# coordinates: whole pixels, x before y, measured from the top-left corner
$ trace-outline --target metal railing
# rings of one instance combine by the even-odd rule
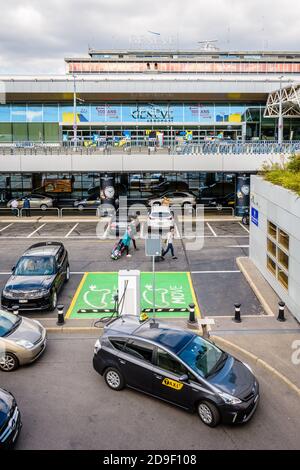
[[[59,217],[60,210],[56,207],[49,207],[44,209],[38,208],[24,208],[24,207],[19,210],[20,216],[21,217],[31,217],[31,215],[36,216],[49,216],[49,214],[55,216]]]
[[[57,142],[49,143],[25,143],[4,144],[0,143],[0,155],[75,155],[105,155],[118,154],[122,155],[127,154],[150,154],[188,155],[233,154],[290,154],[300,152],[300,140],[289,141],[285,141],[280,144],[276,141],[259,141],[255,142],[225,141],[220,140],[208,142],[204,141],[196,143],[184,143],[160,146],[156,145],[143,145],[138,141],[132,141],[120,146],[115,146],[111,144],[86,146],[82,145],[75,147],[62,143]]]
[[[180,155],[189,155],[226,154],[267,154],[292,154],[300,151],[300,141],[288,141],[280,144],[276,142],[266,141],[262,141],[258,142],[244,142],[246,143],[238,142],[205,142],[201,144],[193,145],[195,144],[188,144],[176,147],[176,153]]]

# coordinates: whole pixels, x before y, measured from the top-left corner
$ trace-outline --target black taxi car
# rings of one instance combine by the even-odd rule
[[[191,411],[197,410],[200,418],[207,426],[214,427],[220,422],[227,423],[243,423],[248,421],[256,410],[259,400],[259,385],[249,366],[236,359],[220,349],[213,343],[190,331],[177,329],[161,321],[147,320],[141,324],[137,318],[126,315],[111,322],[105,327],[103,336],[96,341],[94,349],[93,365],[95,370],[103,376],[108,386],[114,390],[120,390],[126,386],[136,389]]]
[[[47,241],[35,244],[28,248],[12,269],[12,274],[8,280],[2,292],[1,299],[2,307],[8,310],[12,310],[13,306],[18,306],[20,310],[53,310],[57,307],[58,294],[64,283],[68,281],[70,277],[70,270],[67,251],[61,242],[51,241]]]
[[[21,419],[21,415],[14,396],[9,392],[5,390],[0,388],[0,449],[7,449],[12,447],[15,443],[19,434],[22,424]]]

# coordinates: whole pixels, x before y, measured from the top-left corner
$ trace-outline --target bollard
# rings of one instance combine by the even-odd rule
[[[282,301],[281,300],[278,304],[279,306],[279,310],[277,320],[281,322],[287,321],[286,320],[286,319],[284,315],[285,305],[286,304]]]
[[[190,303],[189,306],[189,318],[187,322],[188,326],[192,326],[196,324],[195,313],[195,305],[194,303]]]
[[[13,305],[12,308],[12,310],[15,315],[19,315],[19,306],[17,305]]]
[[[240,310],[241,304],[236,303],[235,305],[234,303],[235,307],[235,315],[233,321],[238,322],[236,323],[240,323],[242,321],[241,319]]]
[[[57,320],[56,324],[59,326],[64,324],[64,305],[61,304],[57,306],[57,312],[58,312],[57,316]]]

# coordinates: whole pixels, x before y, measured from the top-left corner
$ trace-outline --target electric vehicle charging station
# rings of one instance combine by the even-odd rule
[[[140,316],[140,270],[120,270],[118,274],[118,315],[134,315],[138,317]]]

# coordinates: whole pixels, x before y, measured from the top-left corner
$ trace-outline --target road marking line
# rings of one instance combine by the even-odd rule
[[[200,309],[195,292],[190,272],[187,272],[188,281],[189,281],[190,288],[192,295],[193,301],[195,305],[195,313],[198,318],[202,318],[201,312]]]
[[[71,314],[76,302],[80,292],[82,288],[88,274],[88,272],[85,272],[77,288],[71,303],[65,316],[65,318],[69,318]]]
[[[15,223],[10,223],[10,224],[6,226],[1,229],[0,228],[0,232],[4,231],[5,230],[14,224]]]
[[[241,227],[249,234],[251,232],[240,222],[238,222]]]
[[[46,223],[43,224],[27,236],[23,238],[31,238],[32,234],[33,235],[46,225]],[[14,236],[13,238],[15,238]]]
[[[216,271],[211,270],[203,271],[205,270],[201,271],[191,271],[191,274],[209,274],[226,273],[241,273],[241,271],[239,270],[214,270]]]
[[[212,229],[211,225],[207,222],[206,223],[206,224],[210,230],[214,237],[218,237],[217,236],[216,232]]]
[[[79,224],[79,222],[75,224],[65,236],[64,238],[68,238],[68,237],[75,229]]]

